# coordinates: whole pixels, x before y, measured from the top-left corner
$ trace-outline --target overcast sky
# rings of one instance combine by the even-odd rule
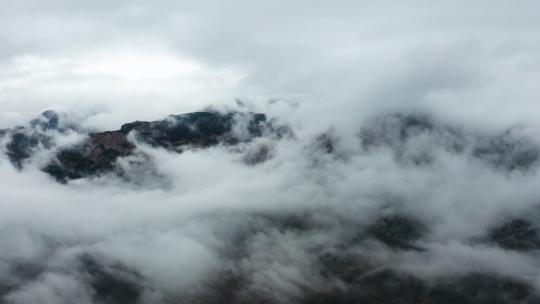
[[[72,0],[0,0],[0,129],[25,123],[49,108],[78,117],[83,126],[104,130],[118,129],[123,123],[139,120],[152,120],[208,107],[237,108],[240,99],[247,110],[264,112],[289,125],[296,137],[283,139],[263,138],[232,148],[221,146],[178,153],[139,145],[151,170],[123,159],[118,165],[142,181],[137,186],[107,175],[60,185],[39,170],[52,159],[54,150],[38,151],[22,171],[15,170],[3,153],[0,159],[0,278],[11,278],[12,265],[35,266],[39,274],[35,279],[20,278],[19,286],[8,294],[11,303],[92,303],[88,279],[77,266],[82,253],[97,255],[103,263],[121,263],[143,276],[144,303],[169,303],[167,296],[183,296],[200,288],[202,278],[216,278],[230,267],[247,278],[253,289],[293,295],[300,289],[319,285],[317,245],[341,252],[339,241],[353,229],[342,222],[343,215],[363,227],[380,216],[381,210],[389,206],[430,224],[428,236],[421,242],[425,251],[396,252],[379,246],[353,248],[346,254],[359,255],[378,265],[395,267],[422,276],[453,275],[460,271],[477,271],[523,279],[540,290],[539,255],[504,250],[492,244],[477,243],[493,225],[515,216],[528,216],[538,221],[538,161],[524,172],[506,171],[469,153],[481,143],[511,126],[522,125],[530,141],[508,132],[513,144],[508,153],[537,151],[540,132],[540,1],[419,1],[290,1]],[[326,208],[321,228],[312,233],[283,232],[273,226],[268,233],[257,234],[259,218],[253,217],[255,211],[283,212],[308,209],[308,214],[320,215],[320,208]],[[433,130],[415,133],[409,141],[400,139],[397,117],[382,115],[391,112],[432,114]],[[252,235],[242,262],[222,258],[229,239],[246,227]],[[361,126],[371,128],[380,138],[382,148],[364,149],[360,141]],[[244,154],[267,146],[271,158],[258,166],[245,165]],[[335,146],[333,154],[322,153],[313,138],[325,131]],[[61,147],[83,140],[84,135],[50,133]],[[449,148],[455,139],[464,141],[461,153]],[[428,155],[427,164],[411,162],[414,157]]]
[[[465,119],[506,125],[522,121],[535,122],[540,105],[537,100],[540,88],[537,84],[540,66],[539,2],[533,1],[460,1],[436,3],[432,1],[275,1],[152,1],[0,0],[0,128],[12,125],[49,108],[94,114],[87,124],[104,128],[115,128],[123,122],[136,119],[155,119],[171,113],[195,110],[211,105],[233,104],[236,98],[251,102],[259,109],[269,111],[290,111],[287,106],[267,108],[267,100],[282,100],[284,104],[301,105],[293,112],[300,117],[313,117],[317,112],[339,117],[382,109],[419,108]]]

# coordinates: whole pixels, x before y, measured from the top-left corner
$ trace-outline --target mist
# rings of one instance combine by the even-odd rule
[[[245,1],[114,1],[0,1],[0,207],[0,303],[450,303],[536,303],[540,301],[540,189],[539,88],[540,71],[539,4],[535,1],[455,1],[451,3],[370,1],[307,1],[260,3]]]

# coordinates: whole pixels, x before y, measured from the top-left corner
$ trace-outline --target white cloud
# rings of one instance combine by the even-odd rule
[[[0,1],[0,129],[22,124],[46,109],[65,110],[90,129],[117,130],[123,123],[139,120],[153,120],[206,107],[237,108],[236,99],[249,111],[261,111],[291,125],[295,139],[265,140],[236,147],[237,151],[222,146],[176,153],[142,146],[161,178],[141,187],[107,176],[58,185],[37,169],[51,154],[41,153],[29,167],[18,173],[5,158],[0,159],[0,277],[9,275],[14,264],[40,265],[37,277],[8,293],[13,303],[51,302],[59,304],[79,295],[79,301],[90,301],[85,279],[80,277],[77,259],[82,252],[99,256],[105,264],[121,263],[143,277],[147,303],[165,301],[167,296],[195,293],[231,268],[251,279],[250,290],[277,294],[283,301],[329,282],[318,276],[318,254],[326,249],[339,252],[342,240],[389,211],[412,215],[430,227],[422,243],[425,252],[395,252],[372,242],[361,242],[344,253],[369,260],[376,266],[387,265],[425,277],[462,275],[456,268],[499,273],[539,283],[538,258],[532,254],[507,252],[483,240],[492,226],[518,216],[537,218],[538,172],[502,172],[470,155],[475,136],[499,134],[511,125],[537,142],[538,131],[540,59],[539,4],[535,1],[489,1],[438,3],[424,1],[394,2],[344,1],[337,3],[319,1],[229,2],[207,1],[62,1]],[[466,133],[466,154],[451,153],[443,146],[447,133],[424,134],[405,144],[368,151],[360,147],[360,126],[373,123],[372,117],[395,112],[428,113],[441,125],[450,125]],[[280,215],[306,211],[320,226],[309,234],[286,231],[260,214]],[[271,160],[255,166],[246,166],[244,154],[261,142],[272,146]],[[329,130],[335,145],[332,156],[315,150],[314,137]],[[244,248],[229,248],[229,242],[245,230],[253,234]],[[409,160],[425,152],[433,160],[427,166],[413,166]],[[60,138],[60,145],[70,145],[82,138],[74,135]],[[127,171],[145,183],[146,168]],[[226,255],[235,249],[244,250],[242,258],[235,260]]]

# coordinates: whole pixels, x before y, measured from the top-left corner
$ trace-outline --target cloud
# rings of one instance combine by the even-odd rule
[[[307,294],[331,291],[346,283],[346,271],[358,271],[366,276],[382,267],[405,272],[426,280],[437,278],[458,278],[473,273],[487,273],[535,284],[537,258],[526,252],[507,251],[489,239],[489,231],[513,217],[537,221],[537,166],[514,169],[499,167],[488,159],[479,158],[470,153],[479,140],[473,131],[463,130],[463,137],[470,139],[461,150],[447,150],[452,141],[439,136],[447,129],[434,119],[423,129],[406,116],[396,116],[406,122],[400,127],[395,121],[377,134],[377,138],[390,138],[397,131],[399,147],[390,141],[371,148],[363,147],[361,137],[335,131],[332,152],[314,143],[316,137],[267,138],[274,146],[273,156],[256,166],[245,164],[242,154],[260,142],[249,142],[233,148],[225,146],[176,152],[142,146],[161,177],[168,181],[166,187],[133,187],[118,180],[112,175],[75,181],[67,185],[58,184],[32,165],[17,173],[5,158],[0,167],[0,172],[6,182],[1,185],[4,211],[1,216],[3,248],[9,248],[2,257],[4,275],[14,277],[6,296],[16,302],[44,296],[52,301],[69,301],[70,295],[81,293],[123,301],[112,292],[101,287],[108,279],[128,296],[131,290],[140,290],[132,297],[148,303],[221,294],[221,288],[233,288],[240,298],[256,297],[294,303]],[[429,163],[412,162],[395,156],[399,152],[414,158],[416,153],[429,153]],[[418,236],[406,237],[410,229],[416,230],[416,221],[426,226]],[[73,282],[68,289],[57,290],[59,279]],[[365,127],[375,129],[381,126],[368,120]],[[391,116],[382,116],[381,121],[397,119]],[[343,258],[352,259],[339,269]],[[356,141],[356,148],[347,146],[349,141]],[[402,217],[400,221],[378,219]],[[225,287],[238,281],[238,287]],[[32,192],[24,190],[32,184]],[[395,247],[396,233],[399,246]]]
[[[225,4],[196,1],[164,1],[151,5],[138,1],[109,3],[104,1],[85,3],[77,1],[59,1],[45,5],[37,0],[6,4],[2,14],[3,57],[0,63],[2,71],[32,69],[23,77],[7,73],[0,82],[3,92],[2,113],[23,113],[29,118],[50,107],[60,110],[100,112],[116,112],[91,123],[109,128],[134,119],[156,119],[174,112],[191,111],[203,105],[232,101],[237,98],[253,100],[259,105],[270,98],[290,100],[304,104],[298,115],[306,119],[320,112],[343,116],[353,111],[362,113],[378,109],[420,107],[476,123],[478,115],[489,111],[490,123],[511,124],[518,118],[534,124],[535,101],[536,91],[538,41],[535,37],[536,3],[529,1],[517,6],[504,1],[431,5],[424,1],[401,4],[358,1],[335,4],[306,2],[261,4],[255,5],[247,1],[236,1]],[[171,69],[180,63],[189,66],[203,66],[207,71],[202,78],[197,73],[178,80]],[[135,77],[141,69],[147,75],[160,73],[160,80]],[[466,106],[469,111],[452,111]],[[149,109],[144,107],[150,102],[154,105]]]
[[[284,303],[307,303],[312,297],[324,299],[369,298],[383,290],[387,296],[408,294],[391,288],[406,286],[417,296],[437,298],[426,285],[470,297],[467,286],[475,281],[495,299],[514,298],[512,286],[533,298],[540,283],[536,251],[511,249],[491,237],[493,231],[519,218],[538,231],[538,104],[539,52],[537,1],[490,1],[439,3],[416,1],[404,3],[357,1],[330,2],[174,1],[55,1],[49,2],[25,0],[2,2],[0,21],[0,129],[23,125],[47,108],[63,112],[81,127],[81,134],[48,132],[57,146],[39,150],[21,171],[14,168],[7,157],[0,158],[0,278],[0,295],[10,303],[128,302],[163,303],[196,301],[242,303],[255,300]],[[282,138],[267,136],[233,146],[221,145],[188,149],[180,153],[135,142],[141,153],[117,161],[129,179],[110,174],[58,184],[39,169],[52,158],[56,148],[71,146],[83,140],[88,132],[118,130],[124,122],[161,119],[168,115],[202,110],[210,106],[223,111],[234,110],[262,112],[291,128],[293,135]],[[519,233],[507,237],[535,237]]]

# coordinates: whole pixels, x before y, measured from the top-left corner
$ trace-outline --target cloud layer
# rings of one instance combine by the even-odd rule
[[[0,129],[24,125],[48,108],[58,110],[80,132],[45,130],[55,144],[39,146],[19,171],[4,153],[0,161],[0,279],[0,294],[6,303],[295,303],[366,301],[381,301],[380,294],[415,303],[453,299],[475,303],[490,301],[536,303],[540,289],[538,171],[540,160],[538,113],[540,63],[537,13],[540,8],[536,1],[462,1],[440,4],[420,0],[399,4],[383,1],[345,1],[337,3],[307,1],[260,3],[245,1],[153,1],[21,1],[0,1]],[[130,178],[106,173],[60,184],[40,170],[60,149],[81,143],[90,132],[117,130],[126,122],[163,119],[168,115],[206,109],[210,106],[219,111],[263,112],[291,129],[291,137],[262,136],[233,146],[189,147],[180,152],[129,139],[142,153],[115,162]],[[3,136],[2,151],[8,150],[10,136]]]

